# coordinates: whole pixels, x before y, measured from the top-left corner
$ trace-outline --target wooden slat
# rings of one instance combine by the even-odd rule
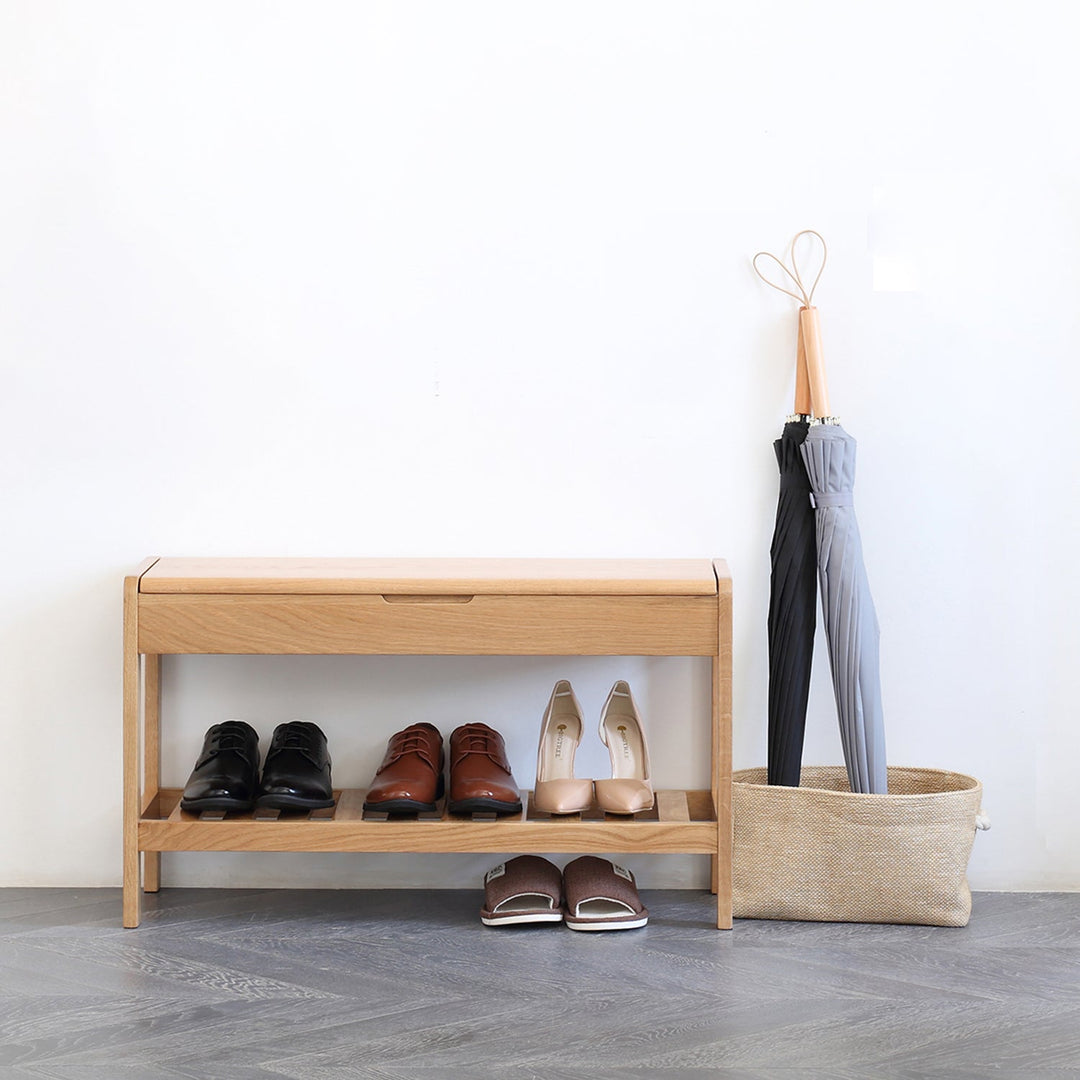
[[[399,594],[598,595],[715,595],[715,577],[708,559],[507,559],[447,558],[425,559],[324,558],[163,558],[155,561],[142,575],[140,586],[142,593],[235,594]]]
[[[440,822],[447,816],[446,805],[446,800],[445,796],[437,801],[435,810],[418,812],[415,819],[419,822]]]
[[[661,791],[656,793],[656,802],[659,820],[666,822],[683,822],[691,820],[685,792],[681,791]]]
[[[153,653],[268,654],[594,655],[715,655],[717,646],[717,606],[716,597],[549,597],[477,596],[469,603],[420,605],[388,603],[378,596],[222,596],[142,595],[139,605],[139,650]]]
[[[363,802],[366,795],[366,789],[344,789],[338,797],[335,808],[334,821],[344,823],[362,820],[363,815]]]
[[[140,844],[146,850],[376,851],[449,852],[453,851],[532,852],[566,851],[571,852],[619,851],[715,853],[716,823],[711,814],[712,798],[709,791],[657,792],[658,806],[700,807],[706,820],[656,820],[641,816],[577,821],[543,815],[497,815],[494,820],[479,822],[461,816],[426,822],[393,816],[380,821],[361,818],[364,789],[345,789],[339,794],[334,819],[313,819],[290,815],[270,822],[249,814],[229,815],[222,820],[204,820],[179,810],[179,789],[165,789],[159,794],[160,807],[172,807],[168,820],[144,820],[139,826]],[[523,802],[527,807],[531,792],[523,792]]]
[[[715,853],[717,825],[713,822],[666,823],[660,822],[582,822],[571,827],[550,822],[505,820],[478,823],[467,819],[425,823],[397,820],[343,823],[336,821],[281,820],[272,822],[229,820],[219,821],[143,821],[139,827],[140,844],[145,850],[385,852],[570,852]]]
[[[698,821],[715,820],[715,814],[713,796],[711,790],[700,791],[696,790],[689,790],[685,792],[692,821]]]

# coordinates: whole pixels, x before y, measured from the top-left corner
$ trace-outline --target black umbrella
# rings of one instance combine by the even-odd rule
[[[800,451],[809,427],[806,417],[795,415],[785,424],[782,437],[774,443],[780,471],[780,487],[775,528],[771,548],[771,588],[768,618],[769,669],[768,720],[768,783],[789,786],[799,785],[816,618],[817,568],[814,511],[809,500],[810,489]]]
[[[781,437],[774,442],[780,477],[778,504],[771,548],[771,584],[768,620],[769,676],[768,705],[768,784],[799,786],[816,619],[817,581],[816,516],[811,502],[811,488],[801,450],[810,426],[811,400],[801,321],[799,325],[794,415],[788,416]],[[754,257],[754,268],[764,281],[808,306],[821,271],[807,294],[796,266],[794,273],[772,255],[762,252]],[[800,291],[798,296],[767,278],[757,266],[758,258],[772,259]],[[821,236],[809,230],[797,235],[792,245],[793,263],[796,242],[803,235]]]

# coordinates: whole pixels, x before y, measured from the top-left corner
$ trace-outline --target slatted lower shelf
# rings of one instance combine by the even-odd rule
[[[162,789],[150,800],[138,824],[139,850],[150,851],[503,852],[617,852],[717,854],[717,824],[710,792],[695,790],[658,791],[655,808],[629,818],[605,814],[597,808],[572,816],[553,816],[532,808],[532,792],[523,793],[524,810],[518,814],[487,818],[450,815],[443,806],[435,815],[391,815],[385,820],[365,819],[363,805],[366,789],[344,789],[335,793],[336,803],[332,809],[303,814],[261,812],[228,815],[212,821],[180,809],[181,789]]]

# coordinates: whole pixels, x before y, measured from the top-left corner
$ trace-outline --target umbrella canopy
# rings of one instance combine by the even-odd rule
[[[856,442],[829,413],[816,308],[806,307],[800,312],[814,407],[819,416],[810,427],[800,450],[812,490],[816,525],[817,557],[823,613],[842,743],[850,787],[854,793],[887,793],[886,754],[879,665],[879,628],[865,569],[860,535],[853,505]]]
[[[780,475],[776,520],[770,549],[771,569],[768,627],[769,680],[768,685],[768,784],[799,786],[816,619],[817,573],[816,527],[810,485],[800,451],[810,426],[811,394],[802,327],[799,322],[794,413],[787,418],[781,437],[773,443]],[[792,244],[793,271],[771,253],[759,252],[752,263],[762,280],[797,300],[802,305],[809,305],[824,266],[824,242],[819,235],[808,230],[797,235]],[[803,235],[815,236],[822,244],[822,263],[809,290],[805,288],[796,259],[796,244]],[[785,275],[781,280],[796,287],[797,293],[770,279],[758,264],[768,259]]]
[[[859,530],[853,504],[856,440],[838,424],[813,423],[800,449],[813,492],[818,566],[823,615],[842,742],[851,791],[865,793],[885,793],[887,789],[885,742],[879,671],[879,627],[866,573]]]
[[[815,514],[810,501],[811,488],[800,450],[810,428],[808,383],[804,387],[805,363],[800,332],[799,365],[796,393],[796,413],[788,417],[781,437],[774,442],[780,480],[776,518],[771,548],[771,582],[768,624],[769,677],[768,694],[768,784],[799,786],[816,617],[817,563]]]

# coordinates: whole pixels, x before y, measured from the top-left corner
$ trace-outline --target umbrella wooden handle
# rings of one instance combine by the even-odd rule
[[[829,403],[822,353],[820,325],[817,308],[812,306],[800,308],[800,327],[805,354],[813,412],[816,417],[824,417],[832,415]]]
[[[797,346],[797,360],[794,409],[794,414],[807,416],[811,415],[812,411],[810,386],[801,316],[800,315]]]

